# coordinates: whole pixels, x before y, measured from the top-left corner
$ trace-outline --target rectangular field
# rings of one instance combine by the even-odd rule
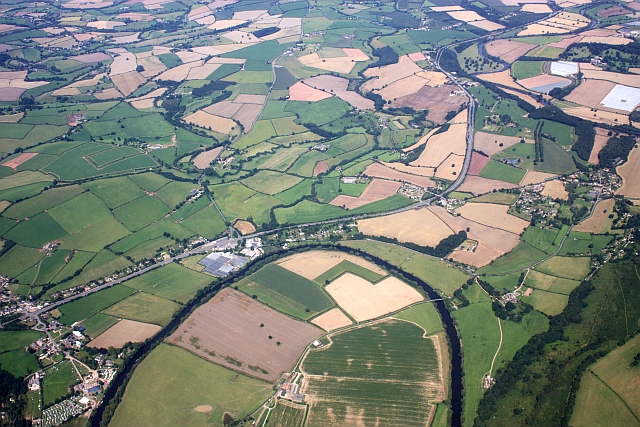
[[[280,266],[310,280],[314,280],[338,265],[345,260],[364,268],[375,274],[386,276],[387,274],[383,269],[370,262],[356,256],[340,252],[320,251],[310,251],[297,254],[283,259],[278,262]]]
[[[221,291],[211,300],[194,311],[192,315],[168,338],[168,342],[186,349],[208,360],[255,377],[274,382],[283,371],[290,369],[307,345],[320,335],[320,330],[308,324],[294,320],[263,305],[242,293],[226,288]]]
[[[156,334],[161,328],[160,326],[146,323],[138,322],[126,319],[123,319],[107,330],[89,343],[88,346],[98,348],[121,348],[128,342],[142,342]]]

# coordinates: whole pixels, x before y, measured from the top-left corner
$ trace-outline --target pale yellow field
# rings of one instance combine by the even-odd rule
[[[409,242],[424,246],[428,246],[435,247],[440,241],[453,233],[451,229],[434,214],[426,208],[421,208],[407,211],[391,215],[361,220],[357,221],[359,231],[366,235],[379,236],[398,239],[401,242]]]
[[[196,167],[200,169],[204,169],[210,166],[211,163],[217,158],[220,153],[225,147],[221,146],[208,151],[203,152],[199,154],[194,158],[193,162]]]
[[[348,74],[353,68],[356,62],[368,60],[360,57],[348,57],[350,56],[327,58],[320,58],[317,52],[311,54],[299,57],[298,59],[302,64],[306,66],[344,74]]]
[[[515,216],[508,214],[509,206],[487,203],[468,203],[455,210],[464,217],[468,219],[488,226],[505,230],[517,234],[521,234],[529,224],[529,222]]]
[[[518,33],[518,36],[541,35],[552,34],[562,34],[567,33],[571,31],[570,29],[556,27],[540,24],[531,24],[525,28],[525,29]]]
[[[111,76],[111,80],[121,93],[125,96],[127,96],[134,92],[135,90],[146,82],[146,78],[136,71],[132,71],[127,73]]]
[[[99,93],[94,93],[93,95],[96,99],[103,100],[122,98],[123,96],[117,89],[113,88],[108,88]]]
[[[311,320],[311,324],[312,323],[316,325],[329,332],[343,327],[351,325],[353,322],[338,308],[334,308]]]
[[[16,123],[20,121],[23,117],[24,116],[24,112],[19,112],[21,113],[10,114],[0,115],[0,123]]]
[[[577,231],[597,234],[601,233],[605,222],[608,216],[613,212],[613,208],[615,201],[614,199],[607,199],[598,202],[593,211],[593,215],[583,221],[574,227],[573,230]]]
[[[110,75],[124,74],[128,72],[135,71],[137,66],[137,60],[135,55],[127,52],[128,53],[121,53],[116,56],[111,64],[110,69]]]
[[[129,101],[131,105],[135,108],[140,110],[141,109],[153,108],[155,100],[152,98],[145,98],[147,99],[142,99],[133,101]]]
[[[564,109],[562,111],[569,115],[586,119],[594,122],[614,125],[625,124],[629,124],[629,118],[627,115],[601,110],[592,111],[592,109],[587,107],[577,107]]]
[[[612,82],[629,86],[636,87],[640,88],[640,79],[636,75],[630,74],[624,74],[606,71],[596,70],[581,67],[584,78],[590,79],[607,80]]]
[[[525,4],[521,9],[521,11],[525,12],[534,13],[551,13],[552,11],[547,4],[538,4],[528,3],[530,4]]]
[[[456,11],[447,11],[446,13],[454,19],[465,22],[479,21],[485,19],[484,17],[480,16],[477,12],[473,11],[461,10]]]
[[[476,132],[474,139],[474,148],[479,151],[481,151],[490,156],[500,152],[520,142],[521,138],[487,133],[483,132]],[[529,139],[525,139],[525,143],[534,143],[534,141]]]
[[[374,178],[359,197],[347,196],[342,194],[330,201],[331,205],[352,209],[377,201],[385,199],[397,193],[398,189],[402,186],[402,182],[389,181],[387,180]]]
[[[495,73],[483,74],[478,74],[478,77],[482,80],[498,84],[520,90],[522,90],[522,87],[516,84],[514,80],[511,76],[509,68],[507,70]]]
[[[437,169],[435,173],[435,177],[452,181],[454,181],[458,178],[463,166],[464,162],[464,155],[452,154],[449,155]]]
[[[428,132],[425,136],[421,137],[419,141],[418,141],[412,145],[406,148],[402,149],[404,153],[405,152],[411,151],[425,144],[432,135],[437,131],[438,131],[439,127],[436,127]]]
[[[523,186],[540,183],[546,180],[557,176],[557,174],[553,174],[547,173],[528,170],[523,178],[520,183],[520,186]]]
[[[235,228],[243,235],[254,233],[256,230],[255,226],[250,222],[242,220],[238,220],[234,225]]]
[[[214,23],[208,27],[209,29],[220,30],[237,26],[245,23],[247,21],[239,20],[219,20]]]
[[[440,86],[444,84],[449,80],[447,76],[443,73],[438,71],[429,70],[423,71],[417,73],[418,76],[428,80],[428,85],[432,87],[436,87]]]
[[[560,198],[558,199],[568,200],[570,194],[566,191],[563,181],[554,180],[553,181],[549,181],[545,183],[545,187],[541,192],[542,195],[553,198],[553,199]]]
[[[473,193],[475,196],[491,192],[495,189],[496,190],[517,188],[518,185],[502,181],[484,178],[477,176],[467,175],[463,184],[459,187],[459,191]]]
[[[324,288],[338,304],[342,308],[353,318],[358,322],[373,319],[401,309],[413,303],[421,301],[424,299],[418,291],[394,277],[389,277],[374,285],[366,280],[350,273],[346,273]]]
[[[604,148],[610,137],[607,134],[608,130],[601,128],[596,128],[596,134],[595,139],[594,146],[590,154],[588,162],[595,164],[599,164],[599,160],[598,155],[600,151]]]
[[[182,119],[185,121],[194,125],[208,129],[209,127],[213,130],[220,133],[227,134],[237,125],[233,120],[226,118],[210,114],[200,110]]]
[[[363,174],[367,176],[411,183],[424,188],[436,187],[435,183],[428,177],[406,173],[386,166],[376,162],[368,165]]]
[[[192,68],[202,66],[202,61],[197,61],[189,63],[180,65],[172,68],[164,72],[155,78],[155,80],[169,80],[173,81],[180,82],[186,79],[190,72]]]
[[[626,45],[633,42],[633,40],[629,38],[623,37],[607,37],[589,36],[583,38],[581,42],[586,43],[600,43],[612,45]]]
[[[419,76],[419,74],[413,75],[397,81],[387,86],[376,92],[386,100],[391,100],[416,93],[429,82],[425,79]]]
[[[70,87],[62,87],[64,88],[57,89],[50,93],[54,96],[69,96],[80,95],[81,93],[79,89],[78,88]]]
[[[464,8],[463,7],[454,5],[455,6],[433,6],[429,7],[434,11],[439,12],[460,11],[464,10]]]
[[[494,31],[499,30],[504,28],[504,26],[495,22],[484,19],[482,20],[469,22],[468,24],[485,30],[488,31]]]
[[[313,88],[307,85],[300,81],[299,81],[289,88],[289,100],[294,101],[303,101],[314,102],[331,97],[332,95],[321,90]]]
[[[416,166],[437,167],[452,153],[460,155],[464,155],[466,147],[466,138],[467,124],[452,124],[447,131],[432,136],[427,142],[425,149],[417,160],[411,163],[412,166]]]
[[[128,342],[142,342],[156,334],[162,327],[152,324],[123,319],[107,330],[96,338],[87,344],[89,347],[102,348],[110,348],[108,347],[120,348]]]
[[[191,68],[188,73],[186,80],[204,80],[218,68],[222,65],[220,64],[208,64],[210,63],[200,66]]]
[[[381,275],[386,276],[388,273],[376,265],[361,258],[346,253],[325,251],[311,251],[293,255],[277,262],[282,267],[310,280],[314,279],[343,261],[346,260]]]
[[[422,71],[408,56],[401,56],[398,63],[387,65],[382,67],[370,68],[363,73],[367,77],[373,77],[368,81],[360,88],[365,92],[376,89],[380,89],[394,82]]]
[[[434,173],[434,168],[427,167],[409,166],[398,162],[390,163],[380,162],[385,166],[398,171],[414,175],[426,177],[432,177]]]
[[[138,65],[142,66],[145,70],[140,73],[145,77],[150,78],[166,70],[166,66],[155,56],[147,56],[149,57],[139,58],[137,59]]]
[[[632,199],[640,199],[640,179],[637,178],[640,176],[640,149],[634,148],[629,155],[628,161],[622,165],[616,168],[617,173],[622,177],[623,184],[616,192],[616,193]]]

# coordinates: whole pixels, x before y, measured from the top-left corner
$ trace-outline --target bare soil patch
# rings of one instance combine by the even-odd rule
[[[614,199],[607,199],[598,202],[593,211],[593,215],[583,221],[572,229],[576,231],[598,234],[601,233],[605,222],[609,215],[613,212],[613,208],[615,201]]]
[[[558,198],[559,199],[568,200],[570,194],[566,191],[564,183],[562,181],[555,180],[551,181],[545,182],[545,186],[541,192],[542,195],[553,198],[554,199]]]
[[[436,124],[440,124],[444,123],[446,114],[450,111],[457,111],[468,102],[467,97],[459,95],[452,94],[452,87],[448,86],[434,87],[426,85],[416,93],[394,100],[389,106],[393,108],[410,107],[416,110],[429,110],[428,114],[426,118]]]
[[[196,167],[200,169],[204,169],[210,166],[213,161],[217,158],[224,148],[225,147],[221,146],[208,151],[203,152],[199,154],[194,158],[193,162]]]
[[[371,182],[359,197],[355,197],[342,195],[338,196],[330,202],[331,205],[343,207],[347,209],[353,209],[380,200],[382,200],[395,194],[402,185],[403,183],[379,179],[373,179]]]
[[[434,187],[435,183],[430,178],[423,176],[418,176],[392,169],[378,163],[373,163],[364,170],[363,174],[371,177],[382,178],[397,181],[407,182],[425,188]]]
[[[315,165],[314,169],[313,174],[314,177],[319,175],[319,174],[327,172],[329,169],[329,167],[326,161],[320,161]]]
[[[212,411],[213,409],[211,405],[201,405],[194,408],[195,413],[196,412],[203,413],[207,413]]]
[[[464,217],[473,221],[492,227],[518,234],[522,233],[529,224],[529,222],[515,216],[508,214],[509,206],[489,203],[468,203],[455,210]]]
[[[312,323],[316,325],[329,332],[343,327],[351,325],[353,322],[337,307],[330,310],[311,320]]]
[[[296,101],[309,101],[314,102],[331,97],[332,95],[321,90],[315,89],[299,81],[289,88],[289,100]]]
[[[434,214],[425,208],[406,211],[392,215],[360,220],[357,222],[359,231],[366,235],[381,236],[398,239],[401,242],[409,242],[424,246],[428,246],[435,247],[440,241],[453,233],[449,227]]]
[[[536,46],[531,44],[508,40],[496,40],[488,43],[485,46],[487,53],[492,56],[498,57],[504,61],[510,63],[514,62],[518,58],[534,48]]]
[[[598,155],[601,150],[606,144],[610,137],[607,135],[608,131],[604,129],[600,128],[596,128],[596,135],[595,139],[594,146],[590,154],[589,162],[595,164],[599,164],[599,160]]]
[[[293,255],[278,262],[280,266],[310,280],[314,279],[345,260],[376,273],[383,275],[388,275],[385,271],[376,265],[370,262],[358,257],[344,253],[321,251],[311,251]]]
[[[557,174],[553,174],[528,170],[520,183],[520,186],[523,186],[540,183],[557,176]]]
[[[24,153],[14,158],[2,164],[2,165],[13,169],[14,170],[22,164],[29,160],[30,159],[36,156],[39,153]]]
[[[374,104],[372,100],[365,98],[356,92],[351,90],[347,90],[348,86],[349,80],[339,77],[325,74],[303,80],[304,83],[314,88],[333,94],[356,108],[364,110],[370,110],[374,108]]]
[[[493,190],[497,190],[517,188],[518,185],[502,181],[490,179],[472,175],[468,175],[463,183],[459,188],[459,191],[472,193],[476,196],[492,192]]]
[[[490,158],[475,151],[472,154],[472,158],[468,173],[468,174],[473,175],[478,175],[484,167],[490,160]]]
[[[394,277],[389,277],[374,285],[366,280],[350,273],[346,273],[324,288],[340,306],[352,317],[359,322],[371,319],[399,310],[406,306],[423,300],[422,296],[413,288]]]
[[[616,168],[617,172],[622,178],[623,184],[616,192],[616,194],[620,194],[632,199],[640,199],[640,179],[637,178],[640,176],[640,149],[634,148],[630,153],[628,161],[624,164]]]
[[[482,152],[489,156],[496,154],[520,142],[522,138],[481,132],[476,132],[474,139],[474,149]],[[525,143],[534,143],[534,141],[525,139]]]
[[[235,228],[243,235],[254,233],[256,230],[255,226],[250,222],[242,220],[238,220],[234,225]]]
[[[629,10],[618,5],[617,5],[604,9],[602,9],[598,11],[598,15],[604,18],[608,18],[613,16],[622,15],[626,14],[630,12]]]
[[[582,105],[594,108],[597,107],[606,96],[616,85],[616,84],[612,82],[599,80],[585,79],[579,86],[572,90],[570,94],[565,97],[566,100],[572,102]]]
[[[167,341],[190,351],[203,358],[228,368],[270,381],[275,381],[281,373],[291,368],[305,347],[322,333],[314,326],[298,321],[265,306],[248,296],[227,287],[221,291],[212,299],[194,311],[185,322],[180,325]]]
[[[142,342],[151,337],[161,330],[160,326],[152,324],[123,319],[94,339],[86,345],[97,348],[110,348],[108,347],[120,348],[128,342]]]

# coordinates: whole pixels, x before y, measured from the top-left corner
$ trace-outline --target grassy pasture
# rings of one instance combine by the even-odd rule
[[[535,226],[529,226],[525,231],[521,240],[542,251],[551,254],[557,250],[557,246],[554,245],[554,241],[560,230],[554,228],[548,229]]]
[[[65,304],[59,307],[62,316],[58,320],[68,326],[76,322],[89,318],[102,310],[119,301],[131,295],[134,291],[127,287],[120,285],[116,285],[111,287],[74,301]]]
[[[423,329],[407,322],[390,320],[386,322],[332,336],[333,343],[327,350],[310,352],[304,361],[301,369],[307,374],[308,386],[307,392],[317,403],[310,412],[308,421],[310,425],[323,424],[328,408],[331,408],[337,419],[343,419],[352,411],[356,412],[363,423],[387,425],[425,425],[432,407],[429,400],[435,400],[440,385],[438,355],[432,339],[423,339]],[[320,377],[309,377],[314,374]]]
[[[22,349],[19,349],[0,354],[0,367],[4,370],[9,372],[16,377],[23,377],[39,370],[40,367],[35,356],[26,352]]]
[[[95,338],[108,329],[117,323],[118,319],[113,317],[98,313],[85,320],[81,324],[85,329],[84,333],[90,337]]]
[[[539,171],[551,173],[564,174],[575,172],[577,169],[571,155],[564,150],[556,143],[543,137],[540,141],[544,155],[544,162],[538,162],[536,166],[536,171]]]
[[[193,183],[185,182],[179,182],[175,181],[168,184],[164,186],[158,190],[157,195],[166,205],[170,207],[178,205],[181,202],[185,201],[188,196],[189,196],[192,189],[197,189],[198,185]]]
[[[282,312],[304,319],[309,318],[320,312],[324,311],[334,305],[326,293],[315,283],[276,264],[269,264],[237,284],[240,290],[250,295],[257,295],[258,300]]]
[[[38,263],[45,255],[37,249],[24,247],[19,245],[16,245],[4,254],[0,259],[0,273],[14,278],[24,271]]]
[[[128,229],[110,215],[91,224],[74,234],[65,238],[62,242],[61,248],[66,249],[74,249],[92,252],[98,252],[106,246],[114,242],[123,238],[131,233]]]
[[[35,285],[41,285],[49,283],[54,283],[53,280],[56,275],[65,265],[65,258],[68,254],[68,251],[62,250],[57,250],[52,256],[43,258],[39,266],[34,282]]]
[[[102,151],[98,152],[87,157],[96,168],[101,169],[110,164],[123,159],[141,154],[141,151],[133,147],[125,146],[118,146]]]
[[[103,310],[103,313],[118,318],[124,318],[149,323],[157,324],[164,327],[171,319],[173,315],[181,306],[166,299],[153,295],[142,292],[138,292],[123,300]]]
[[[66,395],[73,386],[81,381],[72,365],[70,361],[65,360],[46,370],[46,375],[43,381],[43,387],[42,389],[45,405],[52,405],[56,399],[60,398]]]
[[[415,323],[425,329],[427,335],[429,335],[442,331],[443,327],[441,319],[436,309],[432,303],[424,303],[408,308],[393,316],[395,318]]]
[[[289,101],[284,110],[290,112],[299,114],[299,124],[310,123],[314,123],[320,125],[327,123],[340,118],[349,110],[348,104],[336,97],[333,97],[315,102]]]
[[[237,182],[217,186],[210,188],[213,190],[215,199],[226,218],[230,220],[237,218],[247,219],[249,216],[253,217],[255,224],[269,223],[269,209],[272,207],[281,203],[279,200],[273,197],[256,193],[252,190]]]
[[[265,170],[266,171],[261,171],[254,175],[241,181],[248,187],[256,191],[270,195],[274,195],[294,186],[302,180],[301,178],[273,171]]]
[[[579,285],[579,281],[552,276],[533,270],[531,270],[527,276],[525,283],[526,286],[555,293],[568,295],[573,289]]]
[[[511,66],[511,75],[516,79],[524,79],[537,76],[543,73],[545,61],[515,61]]]
[[[3,212],[3,216],[15,219],[22,219],[31,217],[36,214],[52,208],[81,194],[85,190],[80,186],[74,185],[50,189],[36,196],[13,205]]]
[[[288,172],[297,175],[307,177],[312,177],[314,169],[318,161],[324,160],[328,159],[329,156],[325,153],[313,150],[300,156],[296,162],[289,168]]]
[[[234,419],[240,419],[256,409],[273,393],[271,384],[244,376],[204,360],[185,350],[165,344],[161,344],[149,354],[135,371],[121,402],[118,406],[110,424],[113,427],[123,427],[133,425],[151,425],[159,427],[181,425],[207,425],[222,426],[222,419],[224,412],[228,412]],[[214,411],[210,413],[195,412],[194,408],[202,405],[210,405]],[[181,393],[167,393],[166,390],[181,390]]]
[[[21,331],[0,331],[0,353],[4,353],[13,350],[22,349],[38,339],[45,336],[43,333],[30,330],[25,330]]]
[[[12,202],[17,202],[36,195],[40,193],[44,190],[49,186],[49,181],[42,181],[40,182],[18,187],[5,190],[0,190],[0,200],[6,200]]]
[[[139,276],[125,282],[125,286],[142,291],[181,303],[185,303],[191,299],[196,292],[212,282],[213,278],[205,274],[199,273],[181,266],[175,263],[171,263],[167,265],[150,271],[141,276]]]
[[[561,313],[568,303],[569,297],[566,295],[548,292],[536,289],[533,292],[531,296],[525,296],[521,297],[521,300],[531,305],[537,310],[551,316]]]
[[[300,199],[304,196],[311,194],[312,190],[312,180],[308,179],[305,179],[294,186],[278,194],[274,195],[275,198],[281,202],[286,205],[291,204]]]
[[[474,198],[470,200],[471,202],[484,203],[492,203],[497,204],[510,205],[514,203],[518,198],[517,194],[504,193],[500,192],[496,192],[494,193],[488,193],[484,195]]]
[[[5,190],[25,186],[30,184],[53,181],[53,177],[49,176],[37,171],[24,171],[4,177],[0,182],[0,190]]]
[[[46,211],[36,215],[28,220],[22,221],[6,233],[3,237],[12,240],[21,245],[34,248],[41,248],[45,243],[54,241],[67,235],[67,231]]]
[[[513,270],[519,270],[527,267],[530,265],[543,259],[547,256],[545,253],[522,241],[520,241],[512,251],[497,259],[488,265],[478,269],[478,273],[482,274],[483,273],[491,274],[502,273]]]
[[[84,193],[66,202],[51,209],[49,212],[54,219],[66,230],[70,233],[74,233],[91,224],[105,217],[110,215],[110,211],[101,199],[90,193]]]
[[[209,239],[213,239],[221,234],[227,229],[227,225],[223,220],[216,208],[212,204],[185,219],[182,223],[183,226],[196,233]]]
[[[89,182],[82,184],[82,186],[104,201],[108,208],[114,209],[129,202],[145,195],[145,193],[127,177],[118,177],[114,178],[103,179]]]
[[[158,255],[158,251],[165,249],[175,244],[174,240],[164,237],[160,237],[145,242],[128,251],[123,254],[124,257],[130,257],[136,262],[146,259],[152,258]]]
[[[115,218],[132,231],[136,231],[158,220],[171,211],[158,197],[142,197],[118,208],[113,211]]]
[[[591,259],[588,257],[564,257],[556,256],[536,266],[536,270],[553,276],[576,280],[582,280],[589,272]]]
[[[76,251],[73,256],[71,260],[63,266],[53,279],[51,283],[57,283],[64,279],[73,275],[77,270],[81,270],[92,258],[96,256],[96,254],[90,252]]]
[[[525,170],[517,168],[492,160],[480,171],[479,176],[490,179],[494,179],[508,182],[516,184],[519,184],[526,172]]]
[[[173,237],[179,239],[187,238],[192,236],[193,232],[174,222],[173,218],[164,218],[120,240],[111,246],[111,249],[115,252],[120,253],[124,253],[147,241],[156,239],[162,236],[165,231]]]
[[[151,172],[147,172],[145,173],[130,175],[127,177],[131,180],[143,190],[145,191],[152,192],[158,191],[159,189],[171,181],[164,177],[155,173]]]
[[[313,280],[319,285],[324,286],[327,282],[331,282],[346,272],[350,272],[363,278],[373,283],[374,283],[385,277],[368,269],[355,264],[347,260],[343,260],[337,265],[328,270]]]

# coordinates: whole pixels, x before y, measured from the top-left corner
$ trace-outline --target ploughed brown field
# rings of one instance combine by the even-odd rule
[[[170,343],[184,348],[203,358],[223,366],[252,376],[270,381],[275,381],[285,371],[291,368],[306,346],[321,335],[321,330],[307,323],[296,320],[265,306],[248,296],[227,287],[221,291],[211,300],[198,308],[176,330],[167,340]]]

